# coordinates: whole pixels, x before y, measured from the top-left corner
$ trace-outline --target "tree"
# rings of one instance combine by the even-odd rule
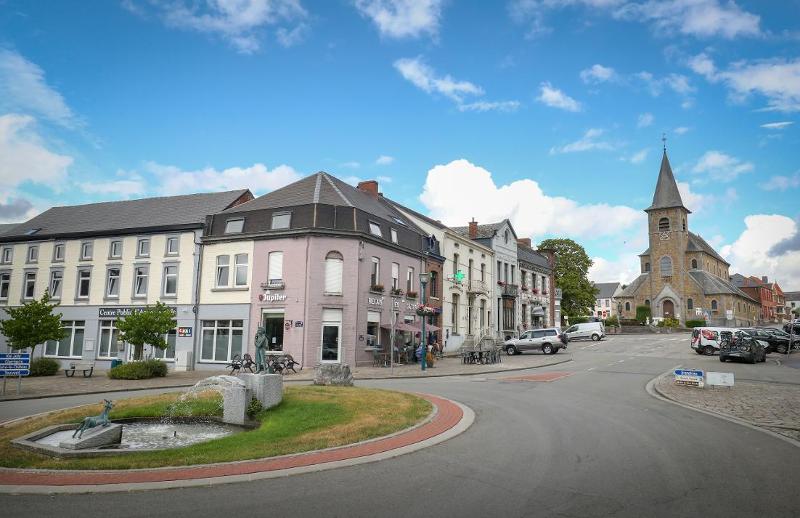
[[[62,313],[54,314],[54,309],[58,307],[58,303],[50,303],[51,299],[49,293],[45,292],[41,299],[29,301],[18,307],[9,307],[3,308],[10,318],[0,322],[0,331],[7,339],[8,344],[12,349],[19,350],[30,348],[32,357],[36,346],[50,340],[62,340],[64,333],[61,321]]]
[[[571,318],[589,313],[593,307],[596,299],[597,290],[588,278],[588,271],[593,263],[582,246],[570,239],[549,239],[540,243],[539,250],[552,250],[555,258],[554,278],[557,287],[562,290],[561,312]]]
[[[175,317],[172,310],[162,302],[157,302],[155,306],[148,306],[142,310],[133,312],[117,322],[116,326],[120,333],[119,339],[134,346],[134,360],[142,360],[143,345],[148,345],[162,349],[166,349],[168,345],[165,339],[165,335],[175,328]]]

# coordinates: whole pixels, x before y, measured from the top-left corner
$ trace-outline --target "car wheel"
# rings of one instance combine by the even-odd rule
[[[506,353],[508,356],[512,356],[518,353],[514,345],[509,345],[506,349]]]
[[[597,334],[592,334],[591,338],[593,342],[594,341],[599,341],[601,337]]]
[[[702,349],[698,349],[694,351],[699,355],[705,354],[704,353]]]
[[[776,351],[780,354],[786,354],[788,348],[787,346],[783,344],[779,344],[776,349]]]
[[[756,355],[754,354],[752,354],[748,362],[748,363],[753,364],[757,363],[756,362]]]
[[[720,355],[719,360],[719,361],[723,363],[727,360],[726,359],[724,356]]]
[[[714,354],[714,350],[712,346],[705,346],[702,351],[704,355],[711,356]]]
[[[542,347],[542,352],[545,354],[553,354],[553,349],[552,345],[548,344],[544,344]]]

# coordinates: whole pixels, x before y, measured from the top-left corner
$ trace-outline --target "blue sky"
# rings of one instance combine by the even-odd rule
[[[786,288],[800,289],[800,240],[797,229],[800,176],[797,115],[800,110],[800,1],[758,2],[703,0],[526,0],[505,2],[369,0],[315,2],[295,0],[127,0],[119,2],[22,2],[0,0],[0,221],[17,221],[53,205],[244,187],[260,194],[321,169],[348,180],[379,178],[384,194],[453,225],[510,217],[521,237],[569,236],[583,244],[595,260],[594,280],[630,280],[639,269],[635,255],[647,247],[642,208],[649,204],[660,161],[663,133],[674,170],[692,214],[690,228],[714,244],[741,273],[774,277]]]

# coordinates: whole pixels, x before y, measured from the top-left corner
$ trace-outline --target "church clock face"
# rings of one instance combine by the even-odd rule
[[[670,236],[669,232],[665,231],[663,232],[661,232],[659,236],[660,240],[667,240],[671,237]]]

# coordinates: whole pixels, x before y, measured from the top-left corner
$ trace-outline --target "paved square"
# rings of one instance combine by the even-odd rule
[[[570,376],[574,374],[574,372],[560,372],[548,372],[528,375],[505,377],[500,379],[503,381],[523,381],[546,382],[550,382]]]

